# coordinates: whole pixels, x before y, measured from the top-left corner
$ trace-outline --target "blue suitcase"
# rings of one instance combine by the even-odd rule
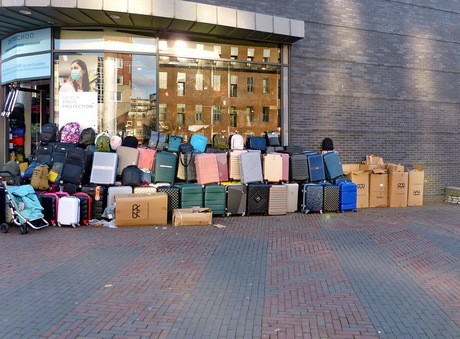
[[[325,170],[324,165],[323,155],[319,154],[314,154],[316,155],[308,155],[307,160],[308,158],[308,164],[309,178],[310,182],[317,182],[325,180],[326,178]]]
[[[308,183],[306,184],[300,184],[300,197],[299,201],[301,202],[300,207],[300,211],[304,213],[315,212],[323,213],[323,187],[324,186],[312,183]]]
[[[340,177],[333,179],[332,182],[334,185],[338,185],[339,183],[346,182],[351,182],[353,181],[349,178]]]
[[[218,184],[209,184],[204,186],[204,207],[209,207],[212,211],[213,215],[219,215],[226,216],[226,186]]]
[[[247,148],[251,149],[260,150],[261,152],[265,152],[267,147],[266,143],[266,139],[263,137],[249,137],[248,139],[248,143]]]
[[[197,184],[184,184],[179,186],[180,190],[180,200],[181,208],[191,208],[195,206],[203,207],[203,189],[201,185]]]
[[[176,178],[177,162],[177,156],[176,154],[164,151],[156,152],[155,160],[153,178],[153,183],[168,183],[173,184]]]
[[[330,180],[332,180],[339,177],[344,175],[343,169],[342,166],[339,155],[337,152],[328,152],[323,155],[324,164],[326,172],[327,178]]]
[[[347,210],[357,211],[357,185],[356,183],[348,182],[343,182],[338,184],[338,185],[340,189],[340,200],[339,209],[342,213]]]

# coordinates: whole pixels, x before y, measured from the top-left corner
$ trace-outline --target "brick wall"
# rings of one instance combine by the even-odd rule
[[[445,186],[460,186],[459,134],[460,116],[460,25],[460,1],[408,0],[383,1],[379,0],[334,0],[312,1],[305,0],[215,1],[200,2],[292,18],[305,21],[305,38],[291,46],[291,88],[290,143],[301,145],[308,149],[319,149],[321,140],[327,136],[333,139],[344,163],[363,161],[366,154],[377,154],[389,162],[398,162],[406,165],[419,164],[426,168],[425,201],[442,201]]]

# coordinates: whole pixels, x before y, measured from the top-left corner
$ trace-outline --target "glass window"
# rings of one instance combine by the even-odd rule
[[[264,49],[263,54],[263,62],[270,62],[270,53],[271,53],[270,49]]]
[[[123,75],[117,75],[117,85],[121,85],[125,84],[123,82]]]
[[[180,96],[185,96],[185,85],[186,73],[178,73],[177,76],[177,95]]]
[[[221,120],[221,110],[220,106],[213,106],[213,123],[220,122]]]
[[[238,47],[231,47],[230,58],[231,59],[238,59]]]
[[[235,106],[231,106],[230,111],[230,127],[237,127],[237,107]]]
[[[254,91],[254,77],[248,77],[247,80],[247,92],[249,93],[253,93]]]
[[[262,90],[263,94],[268,94],[270,91],[270,82],[269,78],[263,78],[263,83]]]
[[[247,106],[246,110],[247,116],[247,122],[250,123],[254,122],[254,106]]]
[[[262,121],[265,122],[269,122],[269,107],[265,106],[263,107],[262,116]]]
[[[203,86],[204,78],[203,74],[196,74],[196,90],[201,91],[203,90]]]
[[[178,104],[177,107],[177,124],[180,125],[184,125],[185,123],[185,104]]]
[[[229,78],[231,79],[230,84],[230,85],[229,92],[230,90],[229,96],[232,97],[237,97],[238,87],[238,77],[233,75]]]
[[[198,122],[202,122],[203,120],[203,106],[198,104],[196,105],[195,106],[195,121]]]
[[[213,77],[213,90],[216,91],[220,91],[221,89],[221,75],[217,74],[214,74]]]
[[[159,120],[162,121],[166,121],[167,117],[167,104],[159,104]]]
[[[159,72],[159,88],[162,89],[167,89],[167,72]]]

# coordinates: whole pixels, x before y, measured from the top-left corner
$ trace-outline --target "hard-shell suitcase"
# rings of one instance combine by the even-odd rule
[[[308,160],[307,157],[304,153],[294,153],[296,154],[291,154],[290,159],[290,180],[297,182],[308,182],[309,180]]]
[[[145,147],[138,147],[139,153],[138,163],[137,165],[140,169],[144,169],[153,170],[155,157],[157,151],[158,150]]]
[[[215,154],[217,161],[219,176],[219,181],[220,183],[225,182],[229,180],[228,163],[228,156],[227,152],[223,153],[215,153]]]
[[[340,160],[339,154],[336,152],[328,152],[323,155],[324,164],[327,177],[328,180],[332,180],[339,177],[344,175],[342,164]]]
[[[267,146],[266,151],[266,153],[271,153],[280,151],[280,152],[284,151],[284,147],[282,146]]]
[[[122,185],[127,186],[140,186],[142,181],[142,175],[144,172],[135,165],[129,165],[123,169],[121,177]]]
[[[262,167],[261,156],[259,152],[247,152],[239,155],[240,161],[239,163],[240,167],[241,182],[244,184],[255,183],[263,183],[263,176]]]
[[[100,219],[104,211],[107,206],[107,187],[99,185],[85,185],[81,187],[81,192],[88,194],[92,198],[91,215],[91,219]]]
[[[296,212],[298,209],[298,204],[299,184],[297,183],[288,183],[286,185],[288,189],[288,195],[287,212],[289,213]]]
[[[180,208],[180,188],[177,186],[170,185],[168,186],[159,186],[157,189],[158,192],[163,192],[167,194],[168,196],[168,218],[171,219],[174,209],[176,209]]]
[[[229,151],[229,160],[228,164],[229,170],[229,179],[234,181],[238,181],[241,179],[240,168],[240,157],[239,159],[240,154],[246,153],[249,151],[245,150],[237,149],[238,150],[233,149]]]
[[[40,198],[39,198],[43,208],[44,219],[48,221],[51,225],[56,225],[58,220],[59,202],[61,197],[68,196],[70,195],[65,192],[56,192],[52,193],[50,192],[45,192],[40,194]]]
[[[92,200],[91,196],[86,193],[78,192],[71,195],[74,196],[80,199],[80,224],[85,225],[87,225],[91,219],[92,214],[91,212]]]
[[[227,205],[226,212],[227,216],[234,215],[245,215],[247,208],[247,186],[240,184],[230,184],[226,186],[227,196]]]
[[[347,182],[352,182],[352,179],[351,178],[339,177],[338,178],[334,178],[332,181],[333,184],[335,185],[339,185],[340,183]]]
[[[225,216],[226,212],[226,186],[218,184],[209,184],[204,186],[204,206],[211,209],[213,215],[220,215]]]
[[[76,197],[70,196],[64,196],[59,199],[59,206],[57,220],[57,226],[63,226],[65,225],[75,227],[79,226],[80,220],[80,199]]]
[[[195,164],[198,184],[203,185],[214,183],[219,183],[220,180],[217,159],[215,153],[203,153],[195,156]]]
[[[260,214],[267,215],[268,213],[269,191],[270,185],[266,184],[252,183],[247,185],[247,215],[254,214]]]
[[[318,182],[326,179],[326,175],[325,174],[323,156],[320,154],[317,154],[313,155],[308,155],[307,160],[308,158],[309,180],[312,182]]]
[[[267,147],[266,140],[264,137],[260,137],[252,136],[254,137],[249,137],[247,143],[247,148],[256,150],[260,150],[261,152],[265,152]]]
[[[112,205],[115,201],[116,200],[116,196],[123,195],[132,194],[134,189],[130,186],[112,186],[108,188],[108,193],[107,206],[108,206]]]
[[[126,146],[119,146],[116,151],[116,152],[118,156],[118,168],[117,175],[121,175],[124,168],[125,168],[131,165],[137,166],[139,157],[139,150],[136,148],[134,148]]]
[[[333,185],[324,185],[323,188],[323,211],[326,212],[338,212],[339,210],[340,191],[339,186]]]
[[[338,185],[340,189],[340,204],[339,209],[342,213],[347,210],[357,211],[357,185],[356,183],[348,182],[343,182],[338,184]]]
[[[280,185],[271,185],[269,191],[268,215],[283,215],[287,214],[288,196],[288,189],[286,185],[282,184]]]
[[[291,145],[286,145],[285,147],[284,145],[284,150],[289,154],[299,153],[303,153],[304,151],[304,150],[301,146]]]
[[[201,152],[205,152],[206,147],[208,139],[208,138],[202,135],[198,134],[193,134],[191,137],[190,142],[194,149]]]
[[[317,184],[311,183],[305,184],[300,184],[300,192],[301,196],[299,200],[301,201],[300,209],[302,213],[316,212],[323,213],[323,186]]]
[[[155,160],[153,178],[154,183],[168,183],[172,184],[175,182],[177,165],[177,156],[176,154],[164,151],[160,151],[162,152],[157,152]]]
[[[90,179],[90,182],[94,184],[107,185],[111,185],[115,184],[118,167],[118,156],[116,153],[108,152],[94,152],[93,158],[93,162]]]
[[[185,184],[180,186],[180,200],[181,208],[191,208],[195,206],[203,207],[203,189],[201,185],[197,184]]]
[[[76,184],[78,185],[87,183],[89,181],[92,162],[93,160],[93,153],[87,151],[80,148],[75,147],[68,150],[66,156],[66,160],[64,164],[61,174],[61,180],[65,182]]]
[[[136,194],[145,194],[156,193],[157,191],[157,187],[153,186],[135,186],[137,187],[133,187],[133,193]]]
[[[283,179],[283,159],[281,153],[269,153],[263,155],[263,178],[268,182],[281,182]]]

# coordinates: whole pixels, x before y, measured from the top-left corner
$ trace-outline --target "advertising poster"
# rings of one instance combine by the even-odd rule
[[[94,55],[60,55],[59,60],[58,78],[59,84],[59,125],[60,127],[69,122],[78,122],[82,129],[89,127],[94,128],[97,132],[97,116],[98,112],[96,84],[98,79],[97,68],[98,57]]]

